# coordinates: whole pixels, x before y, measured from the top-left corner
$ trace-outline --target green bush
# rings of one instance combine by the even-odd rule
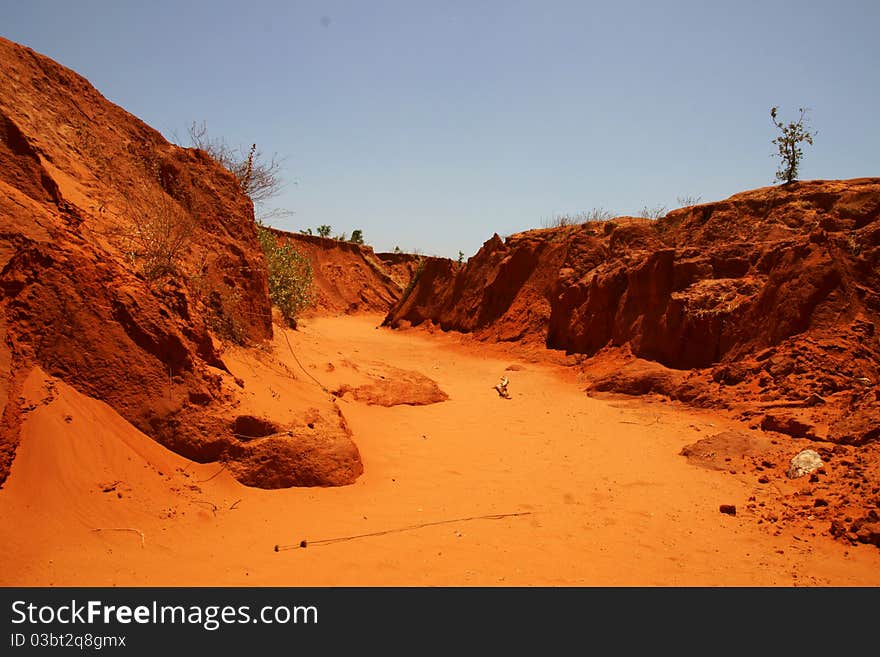
[[[266,259],[268,274],[269,294],[272,304],[276,306],[290,326],[295,327],[298,315],[313,302],[313,274],[310,260],[298,252],[289,244],[280,242],[274,233],[264,225],[258,223],[257,228],[259,240]]]

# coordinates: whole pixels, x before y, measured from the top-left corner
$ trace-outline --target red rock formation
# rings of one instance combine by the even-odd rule
[[[82,77],[34,51],[0,38],[0,361],[4,365],[0,430],[0,483],[5,480],[15,450],[22,413],[17,395],[22,381],[34,365],[109,404],[136,427],[185,456],[204,462],[231,455],[238,446],[223,407],[233,394],[222,386],[218,370],[226,369],[216,347],[218,336],[241,342],[263,341],[272,335],[265,263],[256,235],[252,203],[241,191],[236,178],[201,151],[177,147],[132,115],[108,101]],[[358,473],[359,461],[349,471]]]
[[[442,402],[448,400],[448,395],[440,388],[436,382],[419,372],[404,370],[390,366],[384,366],[380,375],[372,375],[370,383],[357,386],[343,384],[333,391],[334,396],[343,397],[348,394],[355,400],[369,404],[390,407],[400,405],[422,406]]]
[[[723,201],[678,209],[658,221],[624,217],[605,222],[530,231],[503,240],[494,235],[464,267],[447,260],[428,259],[412,292],[390,311],[385,324],[433,322],[444,328],[470,332],[483,339],[543,342],[550,348],[591,356],[616,346],[672,370],[701,370],[704,385],[682,385],[682,376],[660,377],[651,372],[654,389],[659,381],[671,381],[664,392],[675,397],[723,406],[735,401],[804,400],[815,394],[835,403],[811,405],[811,423],[829,425],[819,437],[843,443],[861,443],[880,438],[880,348],[877,331],[880,316],[880,178],[842,181],[808,181],[744,192]],[[645,382],[616,374],[597,382],[598,388],[638,392]]]

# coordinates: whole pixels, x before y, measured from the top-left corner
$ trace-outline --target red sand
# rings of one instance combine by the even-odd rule
[[[679,454],[682,447],[728,429],[749,433],[741,423],[667,402],[602,400],[587,396],[572,367],[517,359],[513,351],[469,343],[456,335],[377,329],[381,315],[309,319],[287,336],[299,361],[323,386],[358,385],[377,364],[421,373],[437,382],[450,399],[429,405],[378,406],[344,396],[337,402],[354,435],[366,469],[353,485],[331,488],[256,489],[241,485],[217,464],[196,464],[165,449],[120,418],[112,409],[35,370],[24,383],[27,410],[17,455],[0,497],[0,559],[4,564],[0,585],[299,586],[316,585],[647,586],[874,586],[880,584],[880,551],[869,545],[849,546],[830,537],[818,522],[815,529],[764,522],[746,507],[749,497],[773,499],[750,471],[736,474],[696,467]],[[240,350],[223,354],[232,372],[244,379],[250,408],[267,411],[286,401],[290,390],[307,385],[325,394],[299,367],[277,326],[272,353]],[[783,476],[771,485],[784,494],[805,486],[805,480],[787,482]],[[503,399],[492,389],[502,375],[509,376],[511,399]],[[719,513],[720,504],[736,504],[737,516]],[[324,543],[320,542],[365,534],[375,535]],[[464,520],[503,514],[525,515]],[[288,367],[298,379],[281,374]]]

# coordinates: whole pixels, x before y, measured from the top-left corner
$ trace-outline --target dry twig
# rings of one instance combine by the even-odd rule
[[[515,512],[517,513],[495,514],[452,519],[422,523],[404,527],[350,536],[325,539],[313,541],[302,540],[300,543],[292,545],[274,545],[274,552],[302,548],[312,545],[327,544],[349,541],[361,538],[384,535],[414,530],[432,526],[484,519],[505,519],[503,518],[531,515],[533,512]]]
[[[118,531],[133,532],[139,535],[141,540],[141,548],[145,547],[145,537],[143,532],[137,529],[133,528],[96,528],[91,530],[94,532],[109,531]]]

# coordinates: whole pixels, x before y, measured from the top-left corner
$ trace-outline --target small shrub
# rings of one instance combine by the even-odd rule
[[[277,307],[288,324],[295,327],[298,315],[313,302],[313,274],[310,261],[287,243],[282,244],[269,228],[257,223],[258,237],[267,262],[270,301]]]
[[[124,249],[128,257],[137,264],[146,278],[151,281],[164,275],[177,273],[177,265],[192,242],[195,229],[195,222],[191,214],[186,211],[162,189],[145,185],[128,193],[125,208],[125,215],[128,220],[127,228],[123,230]]]
[[[576,221],[569,215],[566,214],[562,215],[554,215],[547,219],[542,220],[541,224],[543,228],[558,228],[573,225]]]
[[[614,213],[601,207],[594,208],[586,212],[579,213],[577,216],[581,221],[581,223],[601,221],[608,221],[614,217]]]
[[[350,241],[356,244],[363,245],[364,243],[363,231],[360,229],[356,229],[352,231]]]
[[[330,236],[332,229],[330,225],[322,225],[317,227],[317,234],[322,237],[326,238]]]
[[[573,215],[565,214],[555,215],[549,219],[542,221],[542,227],[547,228],[555,228],[576,225],[580,225],[589,222],[606,221],[612,219],[614,215],[612,212],[600,207],[596,207],[589,210],[577,213]]]
[[[667,210],[666,206],[658,205],[651,208],[644,205],[638,216],[644,218],[657,220],[665,216]]]
[[[695,196],[688,195],[684,196],[679,196],[675,199],[679,207],[687,207],[699,204],[701,200],[702,196]]]
[[[205,122],[200,125],[193,123],[188,129],[191,145],[204,151],[219,164],[235,175],[242,189],[251,199],[255,205],[261,205],[279,194],[282,188],[281,171],[281,164],[276,155],[267,160],[254,143],[245,154],[240,148],[237,152],[223,140],[209,138]]]

